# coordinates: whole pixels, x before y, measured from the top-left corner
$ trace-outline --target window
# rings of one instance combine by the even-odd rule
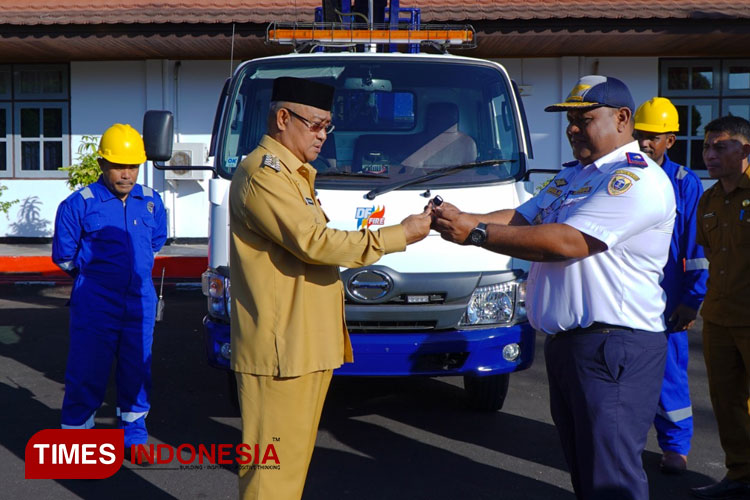
[[[750,119],[750,59],[662,59],[660,73],[660,95],[669,98],[679,111],[680,129],[677,135],[677,142],[671,149],[669,153],[670,158],[695,170],[705,170],[702,158],[702,147],[705,125],[715,118],[730,114]]]
[[[0,177],[23,178],[63,178],[68,175],[57,168],[70,164],[69,121],[69,109],[70,105],[68,65],[0,65]]]
[[[518,114],[507,77],[490,62],[469,59],[450,65],[424,58],[412,61],[396,61],[386,55],[375,57],[353,55],[344,59],[333,55],[302,62],[294,60],[272,60],[245,65],[237,76],[230,102],[234,103],[216,144],[219,172],[222,177],[230,178],[244,156],[248,154],[264,133],[273,80],[280,75],[311,78],[335,87],[331,122],[337,127],[326,139],[317,158],[311,163],[319,172],[315,185],[322,189],[370,189],[393,182],[418,179],[423,175],[439,168],[486,161],[486,165],[451,172],[450,175],[430,177],[409,185],[410,189],[464,186],[505,182],[519,175],[525,168],[525,157],[520,151]]]

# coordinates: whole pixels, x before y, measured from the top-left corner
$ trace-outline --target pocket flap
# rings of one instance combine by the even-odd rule
[[[83,227],[86,232],[91,233],[95,232],[101,229],[103,226],[102,220],[100,215],[96,213],[90,214],[84,217],[83,222]]]

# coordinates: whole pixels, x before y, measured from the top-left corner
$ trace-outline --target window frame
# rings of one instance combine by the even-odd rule
[[[0,78],[5,79],[6,91],[0,94],[0,112],[6,113],[6,136],[0,140],[6,143],[6,170],[0,170],[0,179],[67,179],[67,173],[56,168],[55,170],[44,170],[44,144],[51,142],[61,143],[62,147],[60,168],[72,164],[71,151],[71,127],[70,68],[69,64],[2,64],[0,68]],[[60,92],[20,92],[23,71],[36,71],[42,74],[46,71],[59,71],[62,75]],[[39,135],[35,137],[21,137],[21,109],[34,108],[40,110],[40,126]],[[61,137],[45,138],[43,121],[44,109],[61,109]],[[39,170],[22,170],[22,146],[23,142],[36,142],[40,145],[39,158]],[[43,79],[44,75],[40,74],[39,78]]]
[[[721,59],[670,59],[662,61],[660,72],[660,86],[662,90],[662,95],[666,96],[668,95],[676,97],[703,97],[714,96],[718,91],[722,84],[721,79]],[[694,89],[670,90],[668,86],[668,74],[670,68],[681,67],[687,67],[689,72],[689,85],[692,86],[691,76],[693,67],[710,66],[714,69],[714,85],[712,89]],[[718,76],[720,81],[716,82]]]
[[[12,91],[13,87],[12,83],[13,79],[12,77],[13,75],[11,65],[0,65],[0,78],[5,77],[6,81],[7,88],[7,92],[3,93],[0,93],[0,101],[12,101]]]
[[[15,130],[13,135],[14,153],[17,153],[14,162],[15,178],[67,178],[68,174],[58,169],[54,170],[44,170],[44,142],[62,142],[62,166],[70,165],[69,113],[65,103],[44,101],[16,101],[18,105],[13,108]],[[39,135],[32,138],[28,137],[22,137],[20,116],[23,109],[40,109],[40,128]],[[62,130],[61,137],[45,139],[44,135],[43,114],[45,109],[61,109]],[[23,143],[34,142],[39,144],[39,170],[22,170],[22,149]]]
[[[659,63],[659,79],[660,95],[669,99],[677,106],[688,106],[688,118],[692,117],[690,110],[695,105],[711,105],[712,115],[709,121],[727,114],[729,106],[733,104],[748,104],[748,112],[750,116],[750,84],[747,89],[729,89],[729,71],[731,67],[742,66],[750,68],[750,58],[715,58],[711,59],[701,58],[660,58]],[[692,68],[710,65],[714,69],[713,80],[714,84],[712,89],[692,89],[672,90],[668,89],[668,77],[670,68],[687,67],[689,75],[692,75]],[[706,173],[704,164],[693,165],[691,160],[692,154],[691,147],[692,141],[703,140],[704,135],[698,134],[692,135],[688,124],[681,124],[681,129],[685,132],[677,134],[677,141],[686,141],[684,164],[702,175]],[[708,122],[702,124],[698,132],[702,132],[703,128]],[[750,119],[749,115],[744,117]]]
[[[744,89],[729,89],[729,71],[731,66],[745,66],[750,68],[750,59],[722,59],[722,86],[721,88],[722,94],[725,98],[736,97],[741,97],[750,98],[750,85]]]
[[[0,178],[12,178],[14,169],[12,152],[14,147],[13,143],[12,124],[12,103],[0,101],[0,113],[5,113],[6,121],[6,128],[5,135],[0,137],[0,143],[4,143],[6,145],[5,152],[5,160],[6,170],[0,170]]]
[[[69,87],[69,67],[64,64],[16,64],[11,66],[13,67],[13,96],[14,100],[24,101],[57,100],[69,100],[70,96]],[[48,92],[21,93],[21,72],[28,70],[32,70],[40,73],[53,69],[58,69],[63,70],[62,85],[61,91],[56,93]]]

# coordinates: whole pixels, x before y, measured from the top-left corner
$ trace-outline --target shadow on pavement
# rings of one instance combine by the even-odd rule
[[[0,309],[0,357],[8,360],[5,368],[0,367],[0,400],[4,409],[0,414],[0,447],[7,449],[23,462],[26,444],[29,438],[39,430],[59,427],[68,344],[68,309],[65,305],[69,294],[68,287],[0,287],[0,298],[12,301],[11,307]],[[157,324],[154,332],[152,409],[147,420],[151,438],[176,446],[185,443],[237,443],[240,439],[239,430],[220,421],[222,417],[238,417],[225,392],[225,375],[206,366],[200,329],[205,300],[198,290],[184,291],[180,302],[187,302],[178,308],[176,303],[168,301],[164,322]],[[80,498],[130,499],[137,497],[148,499],[177,498],[150,481],[147,474],[160,474],[159,470],[131,470],[135,467],[126,462],[113,477],[98,481],[60,480],[54,481]],[[96,415],[96,427],[113,428],[116,422],[114,377],[112,374],[105,402]],[[35,480],[19,485],[25,491],[44,490],[43,486],[48,480]],[[48,493],[36,497],[50,498]],[[193,497],[188,493],[181,498]]]

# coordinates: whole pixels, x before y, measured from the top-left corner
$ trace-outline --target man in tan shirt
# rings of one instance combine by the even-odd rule
[[[235,171],[230,190],[230,263],[232,290],[231,319],[231,367],[236,373],[242,418],[242,442],[251,446],[259,444],[262,455],[271,443],[278,458],[278,469],[244,465],[239,470],[240,498],[249,499],[295,500],[301,498],[323,404],[334,369],[354,359],[344,319],[344,293],[338,266],[357,267],[372,264],[385,254],[400,251],[428,235],[431,218],[430,209],[377,231],[344,231],[327,228],[327,219],[315,195],[315,170],[309,163],[315,159],[332,128],[331,111],[334,87],[309,80],[280,76],[274,82],[266,135]]]
[[[697,207],[697,242],[704,247],[709,263],[709,275],[707,291],[701,313],[703,320],[703,347],[712,404],[728,471],[725,478],[716,484],[693,489],[694,495],[700,498],[750,498],[750,413],[748,409],[750,386],[750,172],[747,165],[750,152],[750,123],[745,119],[733,116],[726,116],[715,120],[706,125],[703,152],[703,159],[710,177],[719,181],[703,194]]]

